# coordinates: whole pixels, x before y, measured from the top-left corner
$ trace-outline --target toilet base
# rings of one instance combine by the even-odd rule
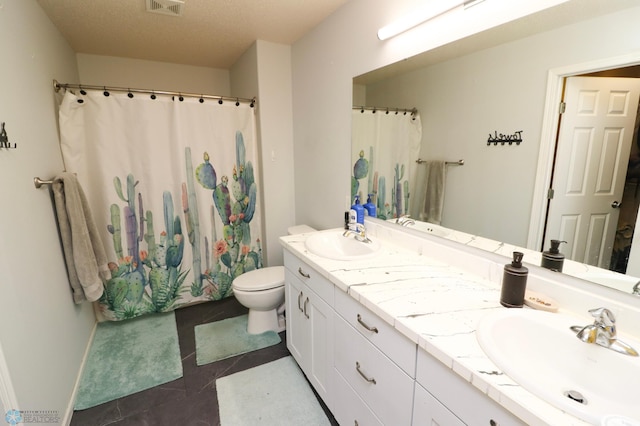
[[[248,315],[248,321],[247,332],[250,334],[260,334],[269,331],[274,331],[277,333],[284,331],[286,327],[284,316],[278,314],[277,309],[266,311],[262,311],[250,309]]]

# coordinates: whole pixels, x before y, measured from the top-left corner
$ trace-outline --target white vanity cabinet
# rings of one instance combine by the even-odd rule
[[[284,253],[287,327],[287,347],[316,391],[342,426],[375,426],[470,425],[497,426],[525,425],[501,406],[394,328],[389,322],[337,287],[307,263],[285,249]]]
[[[416,385],[413,425],[445,424],[450,425],[463,424],[473,426],[501,426],[526,425],[520,420],[433,357],[424,351],[419,349],[417,360]]]
[[[334,315],[332,306],[333,302],[334,286],[315,270],[286,251],[284,255],[285,263],[285,288],[287,331],[287,347],[317,392],[328,407],[332,410],[333,354],[333,325]]]
[[[335,415],[338,423],[348,425],[382,424],[389,425],[411,425],[414,385],[416,345],[345,293],[336,290],[335,296],[334,345],[334,363],[336,371],[336,380]]]
[[[423,387],[416,381],[415,388],[413,414],[413,425],[417,426],[432,425],[464,426],[464,423],[443,405]]]

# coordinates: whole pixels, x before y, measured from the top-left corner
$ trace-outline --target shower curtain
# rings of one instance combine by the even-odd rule
[[[67,91],[61,103],[59,117],[62,154],[67,171],[75,173],[86,194],[110,261],[109,265],[112,275],[99,302],[99,320],[122,320],[153,312],[166,312],[186,304],[223,298],[232,295],[231,282],[237,275],[262,267],[260,216],[257,189],[257,148],[254,109],[248,105],[193,98],[175,99],[169,96],[118,93],[84,90],[77,94]]]
[[[416,162],[420,149],[422,131],[421,120],[418,113],[413,115],[393,112],[353,109],[352,114],[352,155],[353,167],[351,181],[351,199],[360,194],[361,203],[365,204],[368,194],[372,194],[372,200],[376,205],[378,218],[388,219],[408,214],[410,206],[410,198],[412,189],[409,182],[415,182],[412,178],[416,168]]]

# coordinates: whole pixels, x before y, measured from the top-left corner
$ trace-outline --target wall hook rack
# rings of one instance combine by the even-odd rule
[[[499,134],[496,130],[492,135],[490,132],[487,142],[487,146],[493,145],[497,146],[499,142],[502,145],[508,144],[509,145],[515,144],[518,145],[523,142],[522,135],[523,131],[516,131],[511,134]]]
[[[7,133],[5,129],[5,123],[3,122],[1,123],[0,138],[0,148],[16,148],[18,144],[14,143],[12,147],[9,141]]]

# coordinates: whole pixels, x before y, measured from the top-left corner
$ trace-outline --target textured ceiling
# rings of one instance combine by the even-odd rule
[[[229,69],[246,49],[259,39],[276,43],[292,44],[349,0],[185,0],[183,15],[178,17],[146,12],[145,0],[37,0],[41,7],[77,53],[124,57],[225,69]]]

